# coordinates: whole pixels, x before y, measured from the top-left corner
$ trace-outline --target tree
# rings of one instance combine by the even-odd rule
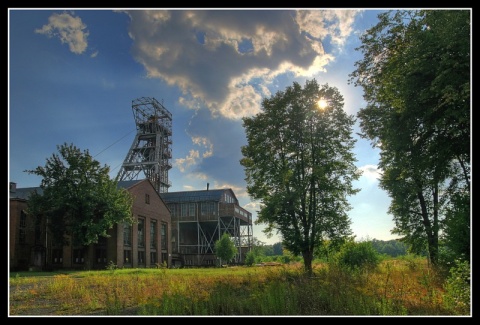
[[[220,239],[215,242],[214,250],[216,255],[222,260],[226,261],[228,263],[235,256],[237,252],[237,248],[236,248],[234,243],[231,239],[230,235],[228,233],[224,233],[221,237]]]
[[[39,218],[45,217],[48,221],[49,229],[57,242],[65,242],[65,235],[70,235],[76,245],[87,245],[98,242],[99,236],[108,237],[107,233],[115,224],[123,222],[133,222],[131,210],[133,199],[128,191],[117,188],[117,182],[109,178],[109,166],[100,166],[99,162],[93,159],[87,150],[83,152],[72,144],[68,145],[65,143],[57,147],[59,154],[54,154],[46,160],[45,166],[40,166],[33,170],[24,171],[43,177],[40,187],[43,193],[34,192],[28,200],[28,211]]]
[[[419,253],[427,249],[431,264],[437,264],[439,236],[446,208],[460,202],[452,199],[459,193],[470,195],[470,12],[466,10],[405,10],[385,12],[379,15],[379,23],[370,29],[361,37],[362,45],[358,48],[363,54],[363,59],[355,63],[356,69],[350,76],[355,85],[363,87],[366,104],[357,115],[361,122],[362,137],[371,140],[372,146],[381,149],[379,167],[383,172],[380,181],[380,187],[387,191],[392,199],[389,211],[394,217],[395,226],[392,233],[401,235],[413,252]]]
[[[356,194],[359,190],[352,188],[352,182],[360,177],[360,173],[354,164],[356,160],[352,152],[355,141],[351,135],[355,118],[346,114],[343,109],[343,98],[336,88],[330,87],[326,84],[320,87],[315,80],[306,82],[303,89],[296,81],[284,91],[262,101],[262,112],[252,117],[244,117],[243,123],[246,133],[248,144],[241,148],[243,156],[240,162],[245,170],[248,194],[254,199],[260,201],[261,206],[256,223],[268,225],[264,232],[270,236],[274,230],[282,234],[282,246],[296,255],[302,255],[306,273],[312,273],[313,250],[325,240],[342,240],[351,235],[350,222],[346,212],[351,208],[346,196]]]
[[[276,242],[278,243],[273,244],[273,255],[283,255],[283,250],[282,243],[280,242]]]

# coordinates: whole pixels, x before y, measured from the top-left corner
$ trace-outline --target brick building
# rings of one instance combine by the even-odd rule
[[[201,266],[216,266],[219,262],[214,252],[214,244],[224,233],[228,233],[234,242],[238,252],[231,263],[243,264],[247,253],[251,250],[253,242],[252,219],[251,213],[241,207],[232,189],[213,189],[177,192],[158,193],[149,179],[120,181],[117,186],[127,189],[134,197],[132,212],[134,219],[134,224],[118,224],[108,231],[109,237],[87,247],[61,246],[55,244],[47,231],[45,220],[39,220],[27,214],[27,203],[30,193],[37,191],[41,194],[41,187],[17,188],[16,183],[10,183],[10,252],[10,270],[93,269],[105,269],[111,262],[118,267],[155,267],[164,264],[168,267]]]
[[[118,186],[127,189],[134,197],[132,212],[134,219],[134,224],[118,224],[108,231],[110,238],[103,238],[96,244],[89,245],[88,247],[60,246],[53,242],[47,231],[45,220],[39,220],[27,214],[27,201],[30,194],[35,190],[41,192],[41,187],[17,188],[15,183],[10,183],[10,231],[9,235],[10,245],[10,270],[21,270],[36,269],[40,270],[59,269],[105,269],[110,262],[119,267],[152,267],[162,264],[171,265],[171,243],[169,239],[171,232],[171,218],[169,210],[149,180],[119,181]]]

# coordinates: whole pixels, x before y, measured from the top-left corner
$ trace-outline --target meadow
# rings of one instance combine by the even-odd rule
[[[384,260],[375,268],[349,269],[326,263],[315,263],[312,276],[304,275],[303,264],[297,263],[273,266],[240,266],[221,268],[194,268],[172,269],[163,268],[123,269],[114,268],[98,271],[38,272],[10,273],[9,286],[9,312],[10,316],[143,316],[452,316],[469,316],[469,306],[447,306],[444,302],[445,274],[433,271],[424,258],[406,257]]]

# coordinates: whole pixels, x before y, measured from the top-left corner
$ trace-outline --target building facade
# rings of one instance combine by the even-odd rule
[[[60,245],[54,242],[48,231],[48,221],[28,215],[27,210],[28,197],[34,190],[41,194],[41,187],[17,188],[15,183],[10,183],[10,241],[10,271],[31,270],[80,269],[105,269],[111,265],[117,267],[143,268],[164,266],[169,267],[200,267],[217,266],[221,263],[243,264],[247,253],[252,249],[253,241],[252,216],[250,212],[241,207],[232,189],[212,189],[192,191],[158,193],[149,179],[121,181],[117,185],[127,190],[133,195],[134,201],[132,206],[133,224],[118,224],[108,231],[109,238],[101,237],[98,243],[87,246]],[[224,233],[228,233],[236,246],[237,253],[232,261],[220,261],[214,253],[215,243]]]
[[[109,238],[101,237],[98,243],[87,246],[60,245],[54,242],[48,231],[47,221],[28,215],[27,210],[28,196],[34,191],[41,191],[40,187],[22,188],[17,188],[15,183],[10,184],[10,223],[9,242],[10,246],[9,255],[10,270],[43,270],[66,269],[104,269],[111,264],[117,267],[157,267],[161,265],[171,266],[171,243],[169,237],[171,233],[171,218],[169,210],[149,180],[124,181],[117,183],[119,187],[127,189],[135,198],[132,206],[133,224],[118,224],[108,231]],[[67,241],[72,244],[72,239]]]

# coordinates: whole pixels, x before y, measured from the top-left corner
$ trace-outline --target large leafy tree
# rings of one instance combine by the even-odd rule
[[[361,37],[362,45],[358,48],[363,54],[363,59],[356,62],[356,69],[350,76],[355,85],[362,87],[367,105],[358,112],[362,132],[361,137],[371,140],[372,146],[381,149],[379,166],[383,171],[379,185],[388,192],[392,200],[389,210],[394,217],[395,227],[391,232],[403,236],[404,241],[416,252],[427,250],[432,264],[438,263],[439,234],[442,230],[442,222],[446,210],[467,211],[451,207],[466,200],[452,200],[459,195],[469,198],[470,188],[470,10],[404,10],[384,12],[378,16],[379,22]],[[466,222],[463,227],[470,228]],[[468,218],[457,218],[464,221]]]
[[[57,146],[58,154],[54,154],[46,160],[45,166],[39,166],[35,169],[25,171],[31,174],[35,174],[42,177],[40,193],[34,192],[30,197],[28,203],[28,211],[37,217],[48,219],[49,228],[56,240],[64,242],[66,234],[70,235],[76,245],[87,245],[98,242],[99,236],[108,237],[107,231],[120,222],[133,222],[131,211],[133,199],[128,191],[117,187],[117,182],[109,177],[109,169],[106,165],[102,167],[98,161],[94,160],[87,150],[83,152],[72,144],[69,145],[65,144]]]
[[[347,115],[343,109],[343,97],[336,88],[330,87],[326,84],[320,87],[315,80],[307,81],[303,88],[297,82],[262,102],[262,112],[252,117],[244,117],[243,123],[246,133],[248,144],[241,148],[243,156],[240,162],[245,170],[248,194],[254,199],[260,201],[261,206],[256,223],[266,225],[266,235],[272,234],[274,230],[282,236],[284,248],[296,255],[302,255],[306,272],[311,273],[314,249],[326,240],[340,241],[352,235],[350,227],[351,221],[346,213],[351,208],[346,198],[358,192],[352,185],[353,181],[359,178],[360,174],[355,165],[356,159],[352,152],[355,141],[352,137],[352,128],[355,122],[354,117]]]

